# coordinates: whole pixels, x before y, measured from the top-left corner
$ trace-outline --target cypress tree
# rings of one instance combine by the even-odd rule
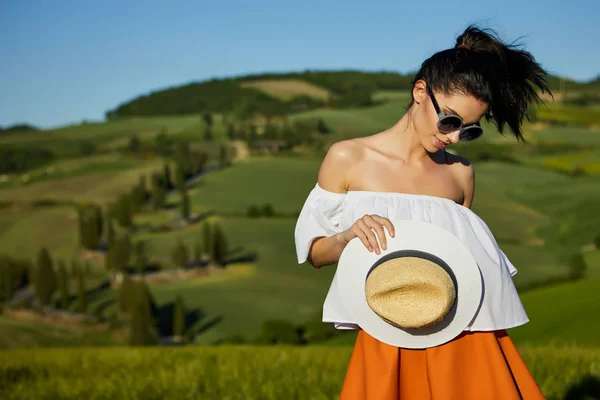
[[[186,313],[184,305],[183,300],[178,293],[175,303],[174,308],[173,314],[174,312],[173,319],[173,335],[176,337],[183,337],[186,327],[186,320],[185,322]]]
[[[145,326],[142,306],[134,303],[130,312],[129,331],[129,341],[130,345],[135,346],[140,346],[145,344]]]
[[[67,308],[69,300],[69,279],[66,266],[63,261],[59,261],[58,266],[58,276],[60,295],[59,307],[65,309]]]
[[[192,156],[193,173],[198,174],[204,171],[205,166],[208,160],[208,154],[204,151],[200,152],[194,152]]]
[[[136,214],[140,212],[143,206],[143,194],[141,189],[139,185],[135,185],[132,189],[130,194],[131,198],[131,204],[132,214]]]
[[[118,292],[118,304],[120,312],[126,313],[132,310],[131,306],[135,300],[134,297],[135,295],[133,286],[135,282],[131,280],[128,274],[124,274],[122,282]]]
[[[327,134],[331,132],[331,131],[322,118],[319,118],[317,122],[317,131],[321,134]]]
[[[136,282],[132,281],[132,292],[133,294],[130,311],[130,344],[138,346],[145,345],[152,345],[157,343],[158,339],[158,334],[155,327],[156,306],[153,301],[152,296],[148,288],[144,282]]]
[[[230,165],[229,158],[229,154],[227,146],[225,144],[221,144],[220,146],[219,153],[219,163],[221,167],[225,167]]]
[[[130,261],[131,251],[131,243],[130,238],[128,234],[125,234],[115,240],[115,244],[113,248],[113,252],[111,261],[112,265],[116,271],[124,272]]]
[[[160,174],[154,174],[152,181],[152,207],[154,211],[160,210],[160,209],[164,208],[166,200],[166,193],[165,184],[163,178]]]
[[[47,305],[51,303],[52,297],[57,288],[57,280],[54,272],[51,258],[47,249],[43,246],[38,253],[38,260],[37,275],[35,281],[35,289],[37,301],[41,305]]]
[[[93,250],[98,248],[99,246],[102,233],[102,212],[100,206],[93,204],[85,204],[78,207],[79,225],[79,231],[80,245],[85,248]]]
[[[105,268],[107,272],[115,271],[114,270],[114,246],[110,247],[109,247],[105,254]]]
[[[143,274],[145,270],[147,263],[148,263],[145,250],[145,242],[141,241],[137,241],[134,246],[134,255],[135,253],[134,261],[134,265],[136,270],[139,274]]]
[[[164,188],[167,190],[172,189],[173,185],[171,177],[171,172],[169,164],[164,164],[163,171],[163,180]]]
[[[132,199],[129,194],[124,194],[119,200],[117,204],[116,210],[116,214],[117,220],[120,226],[125,227],[131,227],[133,220]]]
[[[189,196],[186,190],[184,189],[180,192],[181,202],[181,217],[187,221],[188,219],[189,221],[190,213],[190,201]]]
[[[212,129],[210,126],[206,126],[205,129],[204,135],[204,139],[207,141],[212,141],[213,139],[213,134]]]
[[[141,143],[138,137],[134,133],[130,138],[128,146],[128,151],[134,153],[138,153],[141,149]]]
[[[187,265],[189,260],[188,256],[188,252],[186,247],[183,242],[179,239],[173,251],[172,256],[172,260],[175,265],[179,267],[185,268]]]
[[[202,259],[204,252],[202,246],[202,244],[198,238],[195,243],[194,250],[194,261],[197,265],[201,265]]]
[[[185,190],[185,174],[182,167],[178,164],[176,167],[175,178],[175,185],[177,190],[181,192],[181,191]]]
[[[83,268],[79,267],[78,270],[77,282],[78,288],[78,295],[76,311],[81,312],[85,312],[87,309],[88,303],[87,305],[86,283],[85,281],[86,279]]]
[[[234,124],[230,123],[227,126],[227,135],[229,139],[230,140],[234,140],[236,137],[235,127]]]
[[[584,278],[586,274],[587,270],[587,265],[585,260],[581,252],[571,256],[569,260],[568,267],[568,277],[572,280],[576,280]]]
[[[223,266],[225,262],[225,258],[227,250],[227,241],[225,236],[219,224],[215,224],[213,232],[214,233],[213,246],[213,254],[212,258],[216,263]]]
[[[213,257],[213,242],[212,225],[207,221],[204,222],[203,231],[204,249],[208,254],[210,261],[214,261]]]
[[[146,182],[146,176],[144,175],[140,175],[139,185],[140,191],[140,192],[143,196],[142,198],[144,203],[148,196],[148,192]]]
[[[107,210],[105,214],[105,234],[107,245],[110,248],[113,244],[115,235],[114,228],[112,221],[112,220],[114,205],[110,204],[112,205],[109,205]]]

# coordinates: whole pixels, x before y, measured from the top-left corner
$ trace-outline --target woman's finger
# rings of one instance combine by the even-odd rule
[[[359,219],[357,222],[358,225],[367,237],[370,244],[373,250],[374,249],[377,255],[378,253],[379,255],[380,251],[379,244],[375,235],[375,232],[367,225],[363,219]]]
[[[375,215],[372,215],[373,220],[374,219],[387,228],[388,232],[389,232],[391,237],[395,237],[395,229],[391,221],[387,218]]]
[[[364,245],[369,251],[373,250],[366,235],[361,229],[358,225],[354,225],[352,231],[355,235],[355,236],[359,238]]]
[[[387,241],[384,230],[384,226],[374,217],[381,218],[377,216],[372,216],[366,215],[364,218],[366,225],[370,227],[374,231],[375,231],[379,240],[382,249],[385,250],[387,249]]]

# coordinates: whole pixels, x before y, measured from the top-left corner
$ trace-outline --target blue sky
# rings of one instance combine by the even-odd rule
[[[282,72],[309,69],[351,69],[407,72],[415,69],[432,53],[452,46],[457,35],[471,22],[493,28],[507,41],[522,37],[526,48],[551,72],[579,80],[589,80],[600,74],[600,28],[597,19],[600,14],[600,0],[572,0],[432,1],[270,0],[169,1],[64,0],[60,1],[0,0],[0,126],[26,122],[47,128],[66,124],[103,119],[104,112],[120,103],[156,89],[212,78],[270,71]]]

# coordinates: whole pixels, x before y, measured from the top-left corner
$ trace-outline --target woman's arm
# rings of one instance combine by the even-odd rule
[[[463,168],[463,187],[464,189],[463,206],[470,208],[472,204],[474,196],[474,186],[475,182],[473,165],[467,161],[468,164]]]
[[[393,226],[389,220],[375,215],[365,215],[359,219],[347,230],[328,237],[320,237],[313,240],[308,256],[308,261],[316,268],[336,263],[339,259],[347,243],[355,237],[359,237],[363,243],[370,251],[375,251],[378,255],[380,251],[377,237],[381,243],[383,250],[387,246],[383,227],[385,226],[393,238],[394,234]],[[331,146],[321,166],[318,177],[319,186],[325,190],[336,193],[346,193],[348,186],[347,176],[352,175],[352,167],[359,164],[361,156],[361,151],[357,144],[350,141],[340,141]]]

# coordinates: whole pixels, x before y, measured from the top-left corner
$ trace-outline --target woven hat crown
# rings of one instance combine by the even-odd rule
[[[389,323],[398,327],[406,329],[416,329],[430,327],[440,322],[451,311],[456,299],[456,286],[449,272],[437,263],[425,258],[413,256],[408,256],[389,259],[376,266],[368,275],[365,285],[365,294],[368,305],[377,315]]]

